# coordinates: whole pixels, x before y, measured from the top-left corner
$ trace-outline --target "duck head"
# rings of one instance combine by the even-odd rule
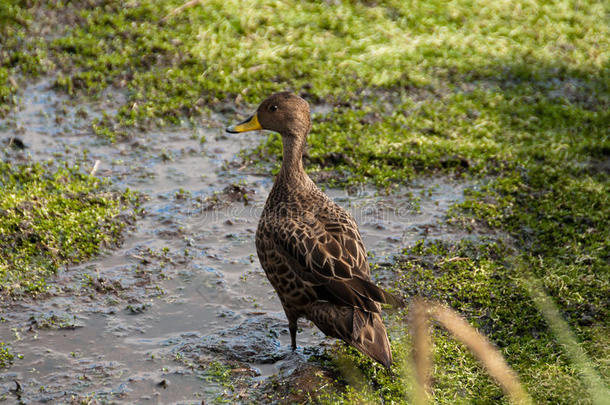
[[[226,129],[230,133],[237,133],[249,131],[266,129],[280,133],[284,137],[305,137],[311,128],[310,112],[309,103],[302,98],[290,92],[280,92],[272,95],[262,102],[255,113],[242,122]]]

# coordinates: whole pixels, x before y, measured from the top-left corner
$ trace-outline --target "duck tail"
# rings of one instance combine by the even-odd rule
[[[352,340],[348,342],[362,352],[378,362],[388,369],[389,369],[392,363],[392,358],[391,349],[386,330],[379,313],[366,312],[358,309],[353,309],[353,325]]]
[[[352,307],[340,306],[326,302],[313,303],[308,318],[326,335],[341,339],[389,369],[392,362],[391,350],[386,330],[379,313],[367,311]]]

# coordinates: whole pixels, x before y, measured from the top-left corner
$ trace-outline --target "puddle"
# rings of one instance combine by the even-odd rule
[[[222,129],[227,122],[221,115],[201,119],[196,128],[150,132],[111,146],[90,134],[89,122],[104,109],[104,104],[83,108],[54,93],[44,81],[25,90],[22,109],[0,124],[0,142],[15,135],[25,144],[26,150],[10,150],[5,158],[19,161],[57,159],[77,161],[87,149],[90,162],[101,161],[96,175],[111,178],[116,185],[141,191],[150,198],[144,203],[145,214],[127,235],[123,245],[84,264],[62,270],[51,284],[49,298],[0,304],[0,340],[11,344],[14,352],[23,355],[10,369],[0,371],[0,399],[25,403],[65,403],[92,398],[111,403],[198,403],[213,399],[227,390],[222,370],[209,364],[230,365],[230,381],[260,381],[296,362],[302,362],[329,342],[307,322],[300,324],[297,353],[289,351],[289,335],[281,305],[259,265],[254,246],[255,229],[273,178],[261,176],[240,165],[239,150],[257,145],[263,134],[225,135]],[[428,179],[390,196],[379,196],[373,188],[326,191],[335,201],[354,214],[373,262],[389,262],[392,254],[424,237],[430,238],[459,239],[469,236],[442,225],[448,207],[462,198],[466,185],[442,179]],[[247,192],[247,204],[238,196]]]

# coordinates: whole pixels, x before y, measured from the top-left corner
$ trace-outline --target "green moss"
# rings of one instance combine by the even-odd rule
[[[0,290],[1,294],[34,293],[44,291],[47,277],[55,272],[62,265],[80,262],[99,252],[100,248],[113,245],[120,241],[120,236],[126,222],[118,215],[135,200],[131,192],[118,193],[107,191],[107,183],[96,178],[82,173],[78,166],[54,168],[44,164],[12,165],[2,162],[0,168],[0,244]]]
[[[0,369],[7,367],[13,362],[14,356],[4,342],[0,342]]]
[[[527,165],[513,164],[514,170],[503,169],[485,186],[468,192],[466,200],[454,208],[449,221],[465,229],[495,228],[508,233],[514,247],[510,249],[500,242],[418,243],[399,256],[394,268],[399,278],[397,288],[409,297],[420,296],[446,303],[464,315],[500,349],[510,365],[516,370],[536,403],[571,404],[590,404],[609,395],[603,387],[610,379],[610,370],[605,360],[610,356],[610,332],[607,321],[610,315],[607,299],[610,288],[609,255],[610,249],[610,183],[606,174],[599,171],[597,155],[586,157],[580,148],[573,147],[563,152],[545,151],[545,159],[527,160],[527,149],[513,147]],[[434,403],[499,403],[504,401],[500,391],[468,352],[445,332],[436,330]],[[405,402],[411,398],[407,380],[396,378],[398,367],[390,374],[352,350],[352,357],[376,388],[375,395],[387,401]],[[555,304],[559,313],[576,337],[570,348],[551,327],[530,297],[531,278],[536,279]],[[403,356],[411,350],[407,340],[392,343],[396,356]],[[561,153],[580,157],[581,162],[561,163]],[[331,403],[350,403],[349,397],[331,396]],[[574,351],[585,354],[575,359]],[[399,329],[406,327],[400,320]]]
[[[67,28],[50,41],[42,36],[28,42],[38,41],[36,50],[24,53],[55,64],[62,70],[56,85],[71,94],[76,92],[97,95],[108,86],[128,89],[128,99],[118,110],[117,122],[124,126],[140,126],[146,123],[176,122],[185,117],[200,114],[205,106],[213,106],[221,100],[238,96],[255,104],[272,91],[289,88],[305,93],[310,99],[360,103],[380,89],[415,99],[423,90],[437,96],[465,83],[493,82],[542,82],[561,77],[585,78],[607,71],[608,49],[607,45],[608,31],[602,4],[592,0],[575,4],[570,0],[560,0],[539,4],[523,1],[500,4],[483,0],[475,2],[460,0],[448,4],[440,1],[389,1],[377,4],[347,1],[333,2],[310,2],[259,0],[252,2],[214,0],[187,8],[163,22],[164,17],[183,2],[177,1],[142,1],[125,6],[122,2],[107,0],[100,6],[57,2],[33,7],[53,12],[43,24],[59,26],[57,19],[71,17]],[[12,14],[28,16],[28,10],[20,1],[10,7]]]
[[[469,92],[456,92],[420,103],[408,99],[386,107],[380,102],[367,102],[357,106],[355,111],[347,108],[336,108],[327,115],[314,117],[313,131],[309,138],[308,158],[311,170],[331,170],[348,175],[338,176],[348,182],[374,181],[379,185],[388,186],[419,175],[439,172],[457,174],[496,175],[500,172],[510,174],[523,165],[537,164],[542,167],[561,165],[571,166],[574,172],[589,173],[595,169],[595,162],[604,159],[609,145],[606,122],[610,119],[610,97],[602,91],[608,87],[600,81],[594,81],[589,84],[600,93],[591,94],[590,105],[584,106],[577,103],[558,102],[553,95],[561,86],[541,90],[534,82],[516,86],[508,90],[499,87]],[[273,133],[266,141],[251,153],[250,160],[276,160],[281,154],[281,139]]]
[[[584,380],[580,378],[579,369],[574,365],[539,311],[528,292],[527,279],[529,272],[511,262],[515,252],[498,242],[477,244],[464,241],[456,243],[433,242],[428,244],[421,242],[406,250],[393,267],[399,277],[397,288],[409,296],[420,296],[447,304],[466,316],[470,323],[484,333],[500,350],[511,367],[516,370],[535,403],[570,404],[587,404],[592,402]],[[466,403],[488,404],[493,403],[508,403],[502,392],[468,350],[445,331],[437,327],[434,332],[434,380],[433,403],[443,404]],[[395,362],[391,373],[351,348],[341,347],[339,353],[351,360],[371,384],[372,391],[351,389],[344,393],[329,395],[323,403],[353,403],[355,397],[381,399],[383,403],[408,403],[413,400],[412,385],[408,370],[403,370],[402,365],[409,362],[411,347],[410,337],[404,335],[407,316],[402,313],[390,316],[389,321]],[[571,325],[583,343],[582,347],[594,361],[594,368],[608,380],[608,370],[601,359],[608,358],[608,338],[600,352],[600,343],[593,339],[591,333],[600,338],[600,327],[607,334],[608,307],[604,305],[605,296],[589,294],[587,301],[601,310],[590,321],[582,322],[572,320]]]
[[[30,77],[34,77],[46,70],[42,62],[46,57],[45,49],[46,45],[37,39],[30,38],[29,29],[32,17],[27,8],[27,2],[15,0],[0,1],[0,117],[4,117],[11,108],[17,104],[17,95],[19,88],[17,77],[23,75]]]
[[[10,82],[10,76],[9,70],[3,67],[0,67],[0,111],[3,115],[7,112],[10,105],[15,104],[12,97],[16,90],[15,86]]]

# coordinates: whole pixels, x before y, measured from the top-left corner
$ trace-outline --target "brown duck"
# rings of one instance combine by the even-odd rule
[[[302,161],[302,155],[311,126],[309,105],[305,100],[289,92],[276,93],[264,100],[253,115],[241,123],[226,129],[231,133],[265,129],[281,133],[283,145],[283,159],[281,168],[266,202],[256,233],[256,247],[260,262],[281,301],[288,320],[293,351],[296,347],[297,320],[302,317],[310,320],[325,334],[342,340],[389,368],[393,359],[386,331],[380,315],[382,303],[401,305],[400,300],[371,283],[366,253],[357,225],[352,216],[326,196],[306,174]]]

